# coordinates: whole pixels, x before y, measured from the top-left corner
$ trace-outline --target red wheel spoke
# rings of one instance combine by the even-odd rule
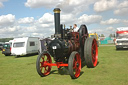
[[[76,55],[77,61],[75,65],[76,65],[75,71],[75,75],[77,78],[80,74],[80,62],[81,64],[80,59],[78,55]],[[79,66],[77,68],[77,63]]]
[[[48,72],[47,71],[46,67],[44,67],[44,73]]]
[[[73,67],[75,70],[77,63],[78,63],[76,59],[74,57]]]
[[[75,72],[77,73],[78,69],[76,66]]]
[[[95,59],[95,57],[91,57],[93,58],[94,61]]]
[[[93,43],[92,47],[96,46],[95,45],[95,43]]]
[[[76,69],[76,65],[75,66],[74,64],[73,69]]]
[[[76,69],[77,68],[76,64],[78,63],[75,63],[73,67],[73,69]]]
[[[73,65],[75,65],[76,61],[74,58]]]
[[[44,67],[40,67],[41,72],[42,72],[42,68]]]
[[[47,73],[48,71],[47,67],[43,67],[46,69],[44,69],[44,73]]]
[[[80,74],[80,70],[79,67],[75,69],[75,75],[77,78]]]
[[[42,58],[44,62],[44,57],[42,57]]]
[[[75,65],[75,67],[78,62],[76,60]]]
[[[94,50],[93,46],[92,48],[92,52]]]
[[[76,66],[74,66],[73,69],[76,69]]]
[[[79,66],[76,70],[77,73],[80,71]]]

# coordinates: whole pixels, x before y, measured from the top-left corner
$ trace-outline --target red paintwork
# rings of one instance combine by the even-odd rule
[[[75,56],[73,64],[73,70],[75,70],[75,77],[78,78],[80,74],[81,68],[81,58],[78,52]],[[79,66],[76,65],[79,64]]]
[[[46,65],[46,63],[52,63],[52,60],[49,54],[47,53],[45,54],[41,57],[42,59],[42,61],[40,63],[40,69],[43,75],[45,75],[45,76],[49,74],[51,70],[51,66]]]
[[[97,65],[98,57],[98,51],[97,42],[95,38],[92,43],[92,56],[93,66],[96,66]]]
[[[128,33],[128,31],[116,31],[116,33],[120,34],[124,33]]]
[[[63,66],[66,67],[68,67],[68,63],[59,62],[53,63],[52,62],[50,55],[47,53],[42,56],[42,61],[40,63],[41,66],[40,67],[41,71],[45,76],[49,74],[52,66],[57,66],[57,68],[59,68]],[[74,75],[75,75],[76,78],[79,77],[81,69],[81,58],[78,52],[75,56],[73,63],[73,68],[75,71]],[[48,57],[47,58],[47,59],[44,58]],[[79,64],[79,66],[76,65]]]
[[[66,63],[61,62],[58,62],[54,63],[45,63],[45,65],[50,66],[57,66],[57,68],[60,68],[62,66],[68,66],[68,64]]]
[[[10,50],[11,52],[11,48],[10,46]]]
[[[70,38],[76,41],[79,41],[79,33],[77,32],[71,32],[72,38]]]
[[[52,60],[49,54],[47,53],[43,55],[42,54],[41,60],[43,61],[40,61],[40,69],[43,75],[45,75],[45,76],[49,74],[51,70],[52,65],[53,66],[57,66],[57,68],[60,68],[62,66],[68,66],[68,64],[66,63],[60,62],[52,63]]]
[[[71,36],[72,36],[70,40],[68,40],[69,46],[69,53],[71,53],[71,52],[79,50],[80,45],[79,40],[79,33],[77,32],[71,32]]]

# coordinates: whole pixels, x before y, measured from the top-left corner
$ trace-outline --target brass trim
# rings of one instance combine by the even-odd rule
[[[56,8],[52,11],[54,11],[54,13],[60,13],[61,10],[58,8]]]
[[[60,13],[60,10],[54,10],[54,13]]]

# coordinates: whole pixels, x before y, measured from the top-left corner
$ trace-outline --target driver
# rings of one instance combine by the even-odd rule
[[[78,29],[77,24],[74,24],[73,29],[74,32],[78,32],[79,28]]]

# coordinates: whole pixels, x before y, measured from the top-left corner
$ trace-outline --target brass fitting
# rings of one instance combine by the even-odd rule
[[[54,11],[54,13],[60,13],[61,10],[58,8],[56,8],[52,11]]]

